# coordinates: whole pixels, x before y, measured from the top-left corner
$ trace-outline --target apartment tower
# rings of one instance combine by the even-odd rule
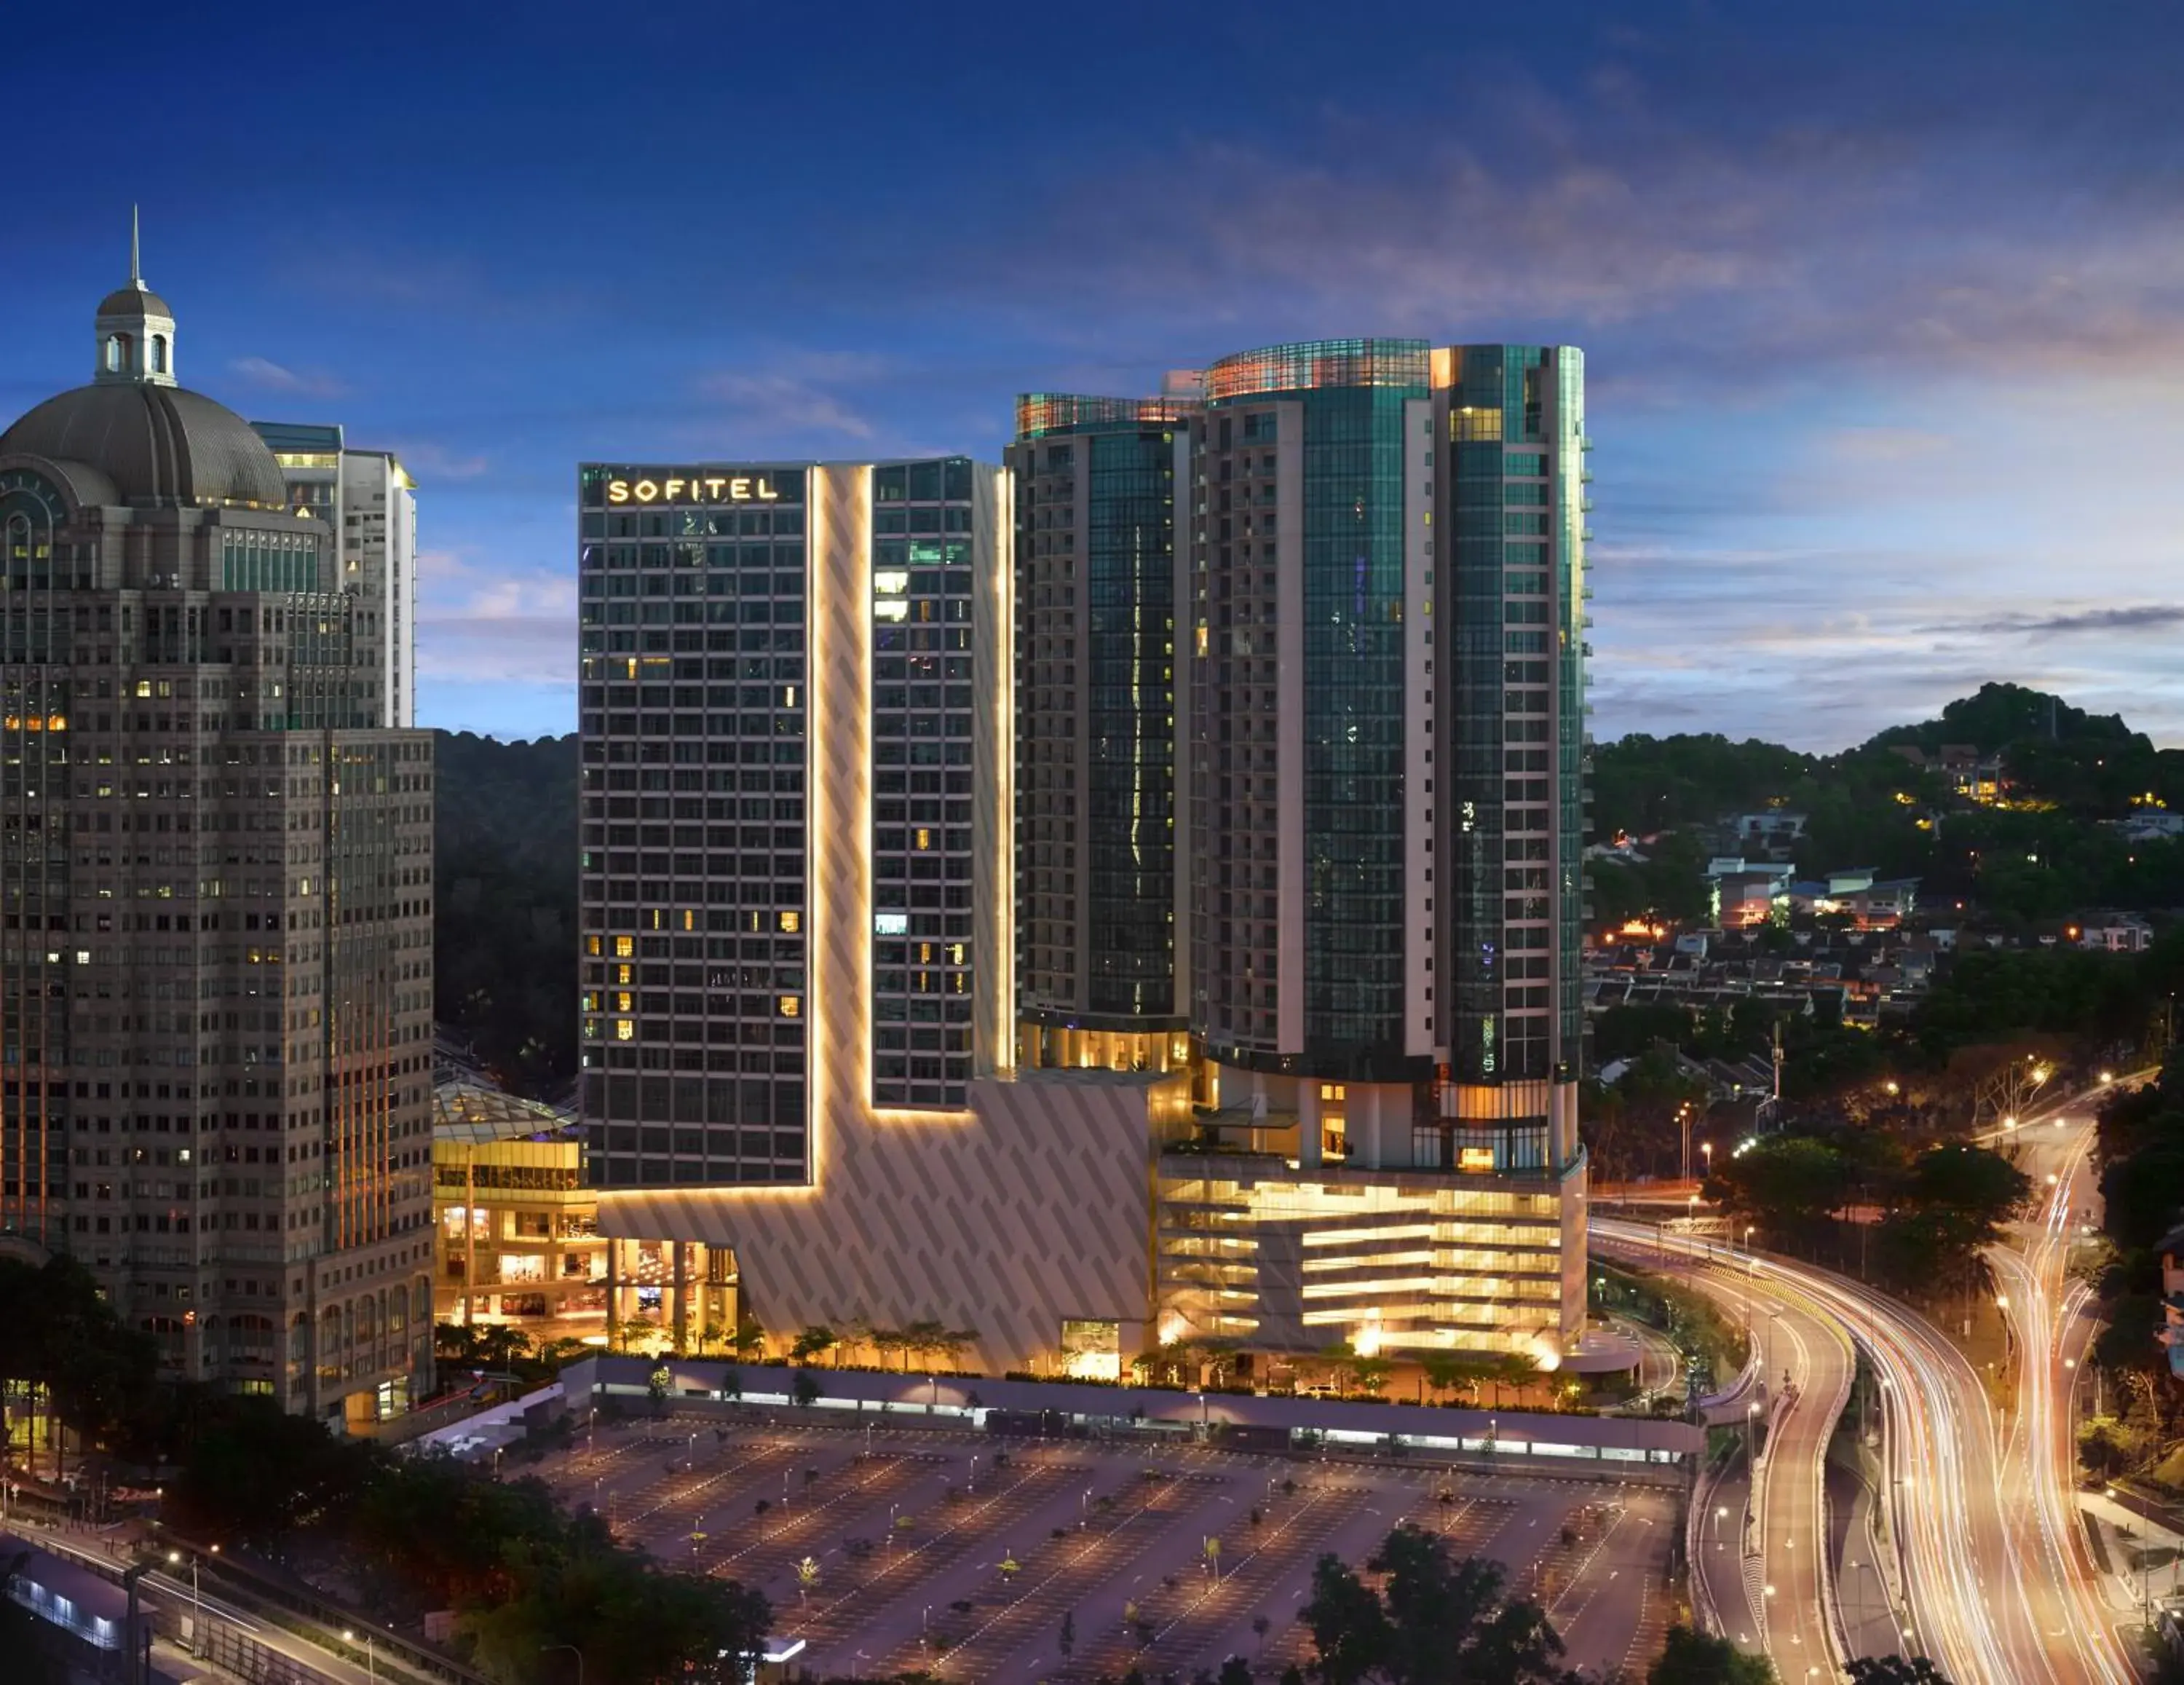
[[[1178,543],[1178,486],[1189,486],[1200,378],[1179,374],[1160,399],[1120,399],[1032,393],[1018,400],[1015,441],[1006,452],[1017,499],[1017,949],[1019,1062],[1027,1068],[1086,1066],[1162,1071],[1186,1062],[1190,962],[1187,878],[1178,868],[1187,845],[1187,817],[1179,807],[1178,727],[1190,699],[1178,686],[1177,604],[1189,588]]]
[[[1212,363],[1195,391],[1142,402],[1034,393],[1019,402],[1019,786],[1022,1042],[1059,1063],[1128,1068],[1136,1048],[1082,1032],[1181,1024],[1194,1069],[1195,1124],[1161,1154],[1157,1294],[1162,1330],[1289,1350],[1346,1338],[1369,1350],[1467,1345],[1563,1359],[1582,1329],[1584,1158],[1576,1129],[1584,697],[1582,357],[1574,349],[1365,339],[1277,346]],[[1172,907],[1173,1018],[1095,1016],[1100,973],[1129,959],[1116,907]],[[1086,866],[1129,834],[1095,796],[1102,765],[1157,768],[1116,781],[1169,805],[1168,854],[1133,853],[1134,901]],[[1171,616],[1173,641],[1112,636],[1142,603]],[[1114,474],[1133,449],[1148,492],[1117,497]],[[1153,698],[1170,704],[1165,743],[1145,745]]]

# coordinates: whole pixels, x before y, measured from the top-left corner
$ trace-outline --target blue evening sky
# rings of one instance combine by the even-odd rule
[[[12,14],[8,262],[0,268],[0,417],[89,377],[91,305],[123,276],[129,204],[144,203],[145,275],[176,307],[181,377],[254,418],[345,422],[354,443],[398,449],[421,483],[421,714],[428,723],[526,736],[574,726],[573,465],[580,459],[999,451],[1019,388],[1150,392],[1163,371],[1274,340],[1370,333],[1579,343],[1587,350],[1594,451],[1596,733],[1715,729],[1832,749],[1999,678],[2047,687],[2183,744],[2184,126],[2176,116],[2184,10],[2172,3],[1503,4],[674,5],[143,8],[109,1]]]

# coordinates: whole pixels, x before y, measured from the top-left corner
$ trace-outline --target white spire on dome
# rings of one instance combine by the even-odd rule
[[[140,218],[137,207],[132,204],[129,284],[110,294],[99,304],[95,321],[97,347],[94,380],[95,383],[175,385],[175,321],[168,304],[145,285],[141,274]]]

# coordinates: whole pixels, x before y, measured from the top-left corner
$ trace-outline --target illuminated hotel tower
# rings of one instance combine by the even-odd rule
[[[238,416],[177,383],[174,312],[132,274],[97,308],[93,381],[36,405],[0,435],[0,989],[6,1010],[0,1095],[0,1236],[84,1263],[128,1325],[153,1336],[163,1369],[231,1391],[268,1394],[292,1411],[359,1424],[401,1409],[430,1379],[432,1242],[430,1185],[432,771],[430,734],[391,728],[381,659],[387,629],[338,568],[329,523],[292,505],[274,455]]]
[[[1000,469],[950,458],[873,464],[589,465],[580,471],[583,1114],[594,1184],[604,1190],[814,1182],[833,1108],[944,1114],[964,1111],[972,1080],[1008,1059],[1006,552]]]

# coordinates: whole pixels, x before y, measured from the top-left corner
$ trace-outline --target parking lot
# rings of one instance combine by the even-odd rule
[[[1190,1445],[1123,1448],[1094,1440],[1020,1440],[905,1429],[675,1416],[582,1431],[538,1470],[569,1504],[596,1506],[620,1537],[670,1563],[739,1580],[765,1591],[776,1610],[776,1636],[809,1643],[800,1661],[816,1676],[887,1677],[916,1669],[961,1681],[1092,1681],[1129,1671],[1184,1678],[1240,1654],[1269,1679],[1311,1651],[1296,1617],[1316,1559],[1329,1551],[1356,1565],[1404,1520],[1446,1534],[1457,1554],[1488,1554],[1505,1565],[1513,1589],[1543,1601],[1569,1645],[1568,1663],[1601,1675],[1649,1660],[1663,1634],[1673,1500],[1658,1487],[1233,1453]]]

